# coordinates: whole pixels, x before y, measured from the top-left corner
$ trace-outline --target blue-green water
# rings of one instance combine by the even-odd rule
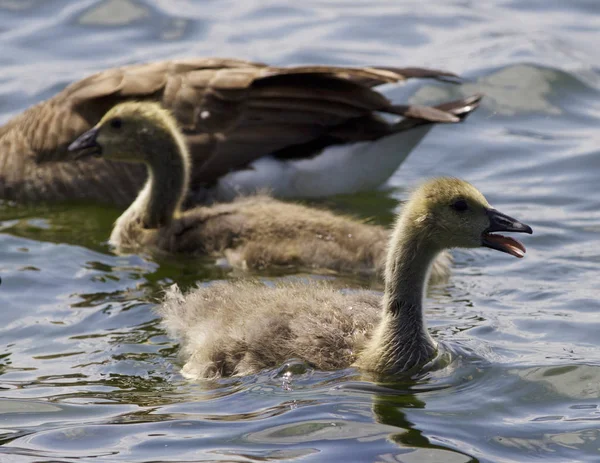
[[[460,176],[476,184],[496,207],[532,225],[536,234],[525,239],[529,254],[522,260],[485,250],[455,252],[456,266],[449,284],[431,289],[426,316],[435,336],[466,354],[447,367],[393,384],[377,385],[365,381],[353,370],[334,372],[305,371],[286,378],[283,367],[254,376],[207,383],[189,383],[179,375],[174,342],[166,337],[151,309],[165,285],[228,278],[228,271],[207,263],[173,259],[157,262],[143,256],[114,256],[104,242],[119,211],[78,205],[28,210],[4,203],[0,210],[0,462],[229,461],[528,462],[600,461],[600,232],[600,3],[592,1],[347,0],[266,1],[186,0],[0,0],[0,112],[2,121],[93,71],[128,63],[188,56],[228,56],[281,64],[301,63],[418,65],[442,68],[465,74],[471,81],[461,87],[423,83],[389,91],[391,95],[413,93],[415,102],[430,102],[480,91],[488,95],[482,107],[462,126],[436,127],[391,180],[387,191],[326,200],[328,205],[387,223],[409,187],[423,177],[444,174]],[[380,288],[376,283],[339,279],[340,286]]]

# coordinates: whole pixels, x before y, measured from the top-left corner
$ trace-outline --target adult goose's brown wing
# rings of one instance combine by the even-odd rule
[[[0,128],[0,197],[24,201],[78,199],[91,199],[123,205],[133,200],[145,177],[144,169],[135,165],[117,165],[100,159],[77,163],[51,163],[67,157],[66,147],[73,139],[99,121],[103,114],[116,103],[129,99],[149,99],[158,101],[173,112],[186,136],[193,159],[192,188],[210,184],[229,171],[243,168],[258,157],[269,154],[284,158],[309,156],[331,144],[373,139],[423,123],[438,122],[455,122],[461,118],[452,109],[393,105],[372,87],[413,77],[455,80],[456,76],[447,72],[417,68],[347,68],[327,66],[272,67],[248,61],[210,58],[160,62],[122,67],[104,71],[72,84],[50,99],[28,109]],[[406,117],[400,123],[392,125],[383,121],[375,111],[387,112]],[[465,107],[466,100],[453,105]]]

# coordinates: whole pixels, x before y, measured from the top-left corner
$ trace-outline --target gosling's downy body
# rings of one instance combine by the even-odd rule
[[[193,205],[205,200],[221,200],[267,188],[282,196],[322,196],[375,188],[388,179],[434,124],[459,122],[478,107],[479,97],[475,96],[428,107],[391,102],[376,88],[382,84],[399,83],[412,78],[428,78],[457,81],[457,76],[447,72],[421,68],[306,66],[279,67],[241,60],[213,58],[201,58],[146,63],[108,69],[71,84],[59,93],[17,115],[0,128],[0,199],[35,202],[83,199],[126,206],[132,202],[145,180],[145,171],[142,166],[116,164],[104,159],[83,163],[47,163],[68,159],[67,147],[71,141],[95,125],[113,105],[134,99],[157,102],[172,112],[184,131],[191,155],[191,175],[186,204]],[[330,174],[331,168],[345,171],[333,183]],[[384,120],[379,113],[390,114],[395,120]]]
[[[173,117],[157,104],[129,102],[113,107],[95,127],[78,138],[70,147],[78,158],[94,156],[115,161],[145,163],[148,169],[148,180],[137,198],[116,222],[109,242],[120,251],[133,251],[144,250],[217,256],[225,254],[233,266],[244,268],[263,268],[271,266],[294,266],[360,273],[370,273],[382,269],[389,232],[382,227],[367,224],[326,211],[295,204],[284,203],[265,195],[242,197],[233,202],[181,211],[181,204],[188,186],[190,164],[186,144]],[[444,279],[448,276],[450,259],[447,254],[438,260],[432,279]]]
[[[164,303],[158,308],[168,332],[180,342],[184,376],[200,378],[251,374],[268,367],[277,366],[289,358],[300,358],[320,369],[338,369],[354,365],[364,370],[386,375],[409,371],[428,363],[436,354],[436,343],[428,333],[423,316],[423,300],[429,273],[436,256],[445,249],[453,247],[473,248],[485,246],[523,258],[526,249],[517,240],[492,233],[499,231],[532,233],[530,227],[493,209],[479,191],[466,182],[451,178],[441,178],[427,182],[415,191],[401,213],[390,241],[385,270],[385,291],[383,299],[366,290],[343,295],[327,283],[321,282],[315,284],[283,283],[270,287],[252,281],[220,283],[192,290],[183,296],[176,287],[168,291]]]

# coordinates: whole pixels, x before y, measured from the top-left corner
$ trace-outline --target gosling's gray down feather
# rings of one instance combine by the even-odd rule
[[[168,334],[179,341],[181,346],[180,357],[186,364],[182,372],[188,378],[201,378],[252,374],[265,367],[279,365],[282,361],[293,357],[308,360],[320,369],[333,370],[347,367],[354,363],[357,355],[364,347],[367,339],[379,319],[381,297],[374,292],[362,291],[345,294],[323,282],[291,283],[270,287],[256,281],[238,281],[226,283],[216,283],[207,288],[189,292],[184,296],[175,284],[167,291],[165,299],[157,311],[163,318]]]

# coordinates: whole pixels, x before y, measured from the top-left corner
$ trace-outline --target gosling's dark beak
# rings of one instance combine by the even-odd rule
[[[101,146],[96,141],[99,129],[95,127],[85,132],[69,145],[67,149],[71,154],[71,159],[78,160],[90,157],[100,157],[102,154]]]
[[[490,222],[489,226],[484,232],[482,236],[482,246],[488,247],[497,250],[508,253],[516,257],[520,258],[524,257],[526,250],[523,244],[515,239],[498,234],[491,233],[503,231],[533,234],[532,227],[522,223],[517,220],[490,207],[486,212]]]

